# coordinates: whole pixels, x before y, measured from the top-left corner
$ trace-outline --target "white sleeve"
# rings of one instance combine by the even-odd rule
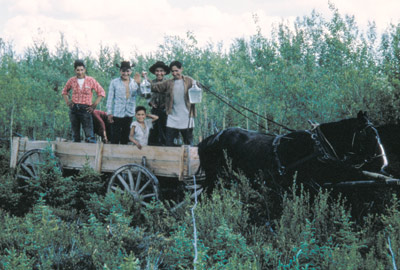
[[[152,119],[148,119],[144,120],[146,121],[146,127],[147,125],[149,129],[153,128],[153,124]]]
[[[131,124],[130,128],[136,127],[135,128],[138,126],[138,122],[137,121],[133,121]]]

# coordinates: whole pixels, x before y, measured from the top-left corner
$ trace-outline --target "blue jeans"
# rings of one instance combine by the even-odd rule
[[[96,143],[95,136],[94,138],[93,125],[92,114],[88,112],[87,111],[87,107],[88,109],[89,105],[78,104],[74,104],[70,109],[69,114],[71,124],[73,140],[75,142],[81,142],[80,133],[81,124],[85,135],[85,141],[88,142],[92,143]]]

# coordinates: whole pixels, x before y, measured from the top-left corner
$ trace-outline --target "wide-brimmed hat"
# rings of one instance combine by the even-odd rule
[[[165,63],[161,61],[158,61],[150,67],[149,70],[151,73],[155,74],[155,70],[158,68],[163,68],[167,75],[168,74],[170,73],[170,69]]]
[[[134,64],[132,64],[132,67],[129,61],[122,61],[121,64],[116,64],[116,66],[122,70],[123,69],[130,69],[136,65]]]

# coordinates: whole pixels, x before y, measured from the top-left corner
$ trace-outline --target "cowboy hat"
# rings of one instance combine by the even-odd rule
[[[115,65],[122,70],[123,69],[130,69],[136,65],[134,64],[132,64],[132,67],[129,61],[122,61],[120,65],[118,64]]]
[[[155,74],[155,70],[158,68],[163,68],[167,75],[168,74],[170,73],[170,69],[165,63],[161,61],[158,61],[150,67],[149,70],[151,73]]]

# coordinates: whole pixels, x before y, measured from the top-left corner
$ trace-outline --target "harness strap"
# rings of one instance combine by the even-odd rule
[[[277,164],[278,171],[281,176],[284,174],[285,174],[285,166],[283,166],[280,160],[278,152],[278,147],[280,143],[281,138],[285,136],[286,135],[278,135],[274,138],[273,143],[273,149],[275,156],[275,160]]]
[[[275,160],[277,164],[278,171],[281,176],[285,174],[287,170],[293,169],[299,165],[308,161],[316,157],[317,157],[319,161],[324,162],[331,160],[332,161],[336,161],[340,160],[332,145],[329,142],[320,129],[320,125],[316,123],[312,123],[313,128],[310,130],[305,130],[306,133],[310,134],[311,138],[314,142],[314,152],[286,166],[282,165],[282,163],[279,157],[278,149],[281,139],[286,135],[279,135],[274,138],[273,143],[273,149],[275,156]]]
[[[281,140],[285,135],[279,135],[274,138],[273,143],[275,158],[275,160],[277,164],[278,171],[281,176],[285,174],[287,170],[293,169],[294,168],[303,163],[307,162],[307,161],[319,156],[321,153],[317,151],[315,151],[311,154],[304,157],[292,163],[287,166],[283,166],[280,160],[278,152],[278,148]]]

